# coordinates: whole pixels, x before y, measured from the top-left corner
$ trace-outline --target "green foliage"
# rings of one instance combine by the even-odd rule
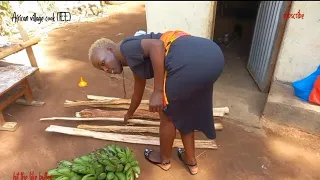
[[[11,6],[9,1],[0,1],[0,36],[11,36],[14,32],[14,24],[11,19],[12,13],[13,15],[13,10]]]
[[[41,15],[45,15],[49,13],[47,12],[57,12],[58,10],[58,8],[57,8],[55,3],[57,2],[51,1],[37,1],[39,7],[41,11]]]

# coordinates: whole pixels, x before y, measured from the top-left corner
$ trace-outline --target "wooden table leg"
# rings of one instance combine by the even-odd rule
[[[24,89],[24,97],[27,102],[27,103],[31,104],[32,100],[33,102],[32,91],[30,87],[27,79],[25,79],[22,83],[24,87],[25,91]]]
[[[0,131],[15,131],[17,129],[18,125],[18,123],[16,122],[6,122],[2,113],[2,111],[0,111]]]
[[[27,79],[26,79],[22,82],[21,82],[24,87],[24,99],[21,99],[21,98],[17,100],[16,101],[15,103],[17,104],[33,106],[42,106],[46,103],[39,101],[33,101],[32,92],[31,88],[30,87],[29,83]]]
[[[32,92],[29,84],[27,79],[25,79],[19,83],[23,86],[23,89],[21,89],[14,94],[10,96],[7,97],[0,105],[0,131],[14,131],[17,129],[18,125],[18,123],[16,122],[6,122],[2,113],[2,111],[5,107],[11,103],[16,101],[17,103],[19,97],[24,96],[24,99],[20,99],[20,104],[26,105],[37,106],[41,106],[45,103],[43,102],[41,102],[33,101]]]

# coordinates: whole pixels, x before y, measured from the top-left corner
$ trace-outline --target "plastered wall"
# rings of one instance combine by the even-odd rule
[[[145,1],[146,8],[147,28],[148,33],[153,32],[163,32],[169,30],[174,30],[179,29],[190,33],[193,35],[211,39],[212,34],[213,14],[214,9],[215,1]]]
[[[315,71],[320,64],[320,2],[314,1],[305,2],[303,1],[296,1],[292,3],[291,14],[296,14],[300,9],[300,14],[304,14],[303,19],[296,19],[290,18],[287,23],[287,25],[280,50],[275,70],[274,79],[285,82],[292,82],[298,80],[307,76],[311,73]]]

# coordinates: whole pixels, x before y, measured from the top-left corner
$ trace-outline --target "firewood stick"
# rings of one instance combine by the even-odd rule
[[[82,129],[95,131],[106,132],[110,132],[127,133],[152,133],[159,134],[159,127],[146,127],[128,126],[102,126],[90,125],[86,125],[80,124],[82,125],[78,125],[77,128]],[[222,125],[218,123],[214,125],[216,130],[220,130],[222,129]]]
[[[68,102],[64,103],[64,107],[68,107],[83,106],[95,107],[99,108],[103,107],[106,108],[125,109],[129,109],[130,105],[131,104],[111,104],[107,101],[81,101],[77,102]],[[227,114],[229,112],[229,108],[227,107],[223,107],[225,108],[213,108],[213,116],[219,117],[223,117],[227,111]],[[140,110],[150,111],[149,110],[149,105],[147,104],[139,104],[141,105],[137,108]],[[226,112],[224,112],[225,110]]]
[[[134,115],[130,118],[133,119],[149,120],[160,120],[159,118],[147,116],[138,115]],[[76,112],[75,115],[75,117],[89,118],[89,117],[92,118],[95,117],[111,117],[109,116],[90,116],[88,117],[88,116],[85,116],[81,115],[81,112]]]
[[[120,99],[122,98],[110,97],[99,96],[93,95],[87,95],[87,99],[90,100],[109,100]]]
[[[100,100],[84,101],[74,101],[66,100],[65,104],[80,105],[88,105],[95,104],[112,105],[118,105],[122,104],[129,105],[131,104],[131,99],[110,99],[108,100]],[[141,103],[139,104],[147,104],[147,105],[149,104],[149,100],[141,100]]]
[[[112,102],[106,101],[83,101],[71,102],[69,101],[64,103],[64,107],[72,107],[81,106],[98,107],[110,108],[121,109],[129,109],[130,105],[131,104],[112,104]],[[141,103],[138,109],[143,110],[149,111],[149,106],[150,105]]]
[[[82,129],[101,132],[106,132],[123,133],[150,133],[159,134],[159,127],[145,127],[127,126],[104,126],[86,125],[78,125],[77,128]]]
[[[124,119],[122,118],[101,117],[89,118],[68,117],[67,117],[52,117],[48,118],[41,118],[40,121],[51,120],[62,120],[79,121],[105,121],[120,122],[124,122]],[[129,124],[144,125],[160,126],[160,121],[150,121],[138,119],[129,119],[128,122]],[[222,130],[223,128],[222,124],[220,123],[215,123],[214,125],[216,130]]]
[[[136,144],[153,145],[158,146],[160,145],[160,141],[158,137],[148,136],[134,135],[130,135],[111,133],[97,132],[86,130],[75,128],[66,127],[53,125],[51,125],[45,129],[46,132],[54,132],[64,134],[79,136],[89,137],[103,140],[121,142]],[[198,149],[218,149],[218,148],[214,140],[195,140],[195,148]],[[175,139],[173,145],[174,148],[183,148],[183,144],[181,140],[179,139]]]

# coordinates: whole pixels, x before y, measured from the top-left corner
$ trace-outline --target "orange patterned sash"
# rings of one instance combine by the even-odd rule
[[[168,53],[171,45],[175,40],[182,36],[189,36],[191,35],[187,33],[179,30],[175,30],[177,31],[168,31],[163,34],[162,35],[160,38],[164,43],[165,51],[165,55],[166,57]],[[168,105],[169,104],[168,101],[165,90],[166,90],[166,84],[167,70],[165,69],[164,81],[163,90],[164,91],[163,95],[164,99],[163,97],[164,102],[163,103],[164,107]]]

